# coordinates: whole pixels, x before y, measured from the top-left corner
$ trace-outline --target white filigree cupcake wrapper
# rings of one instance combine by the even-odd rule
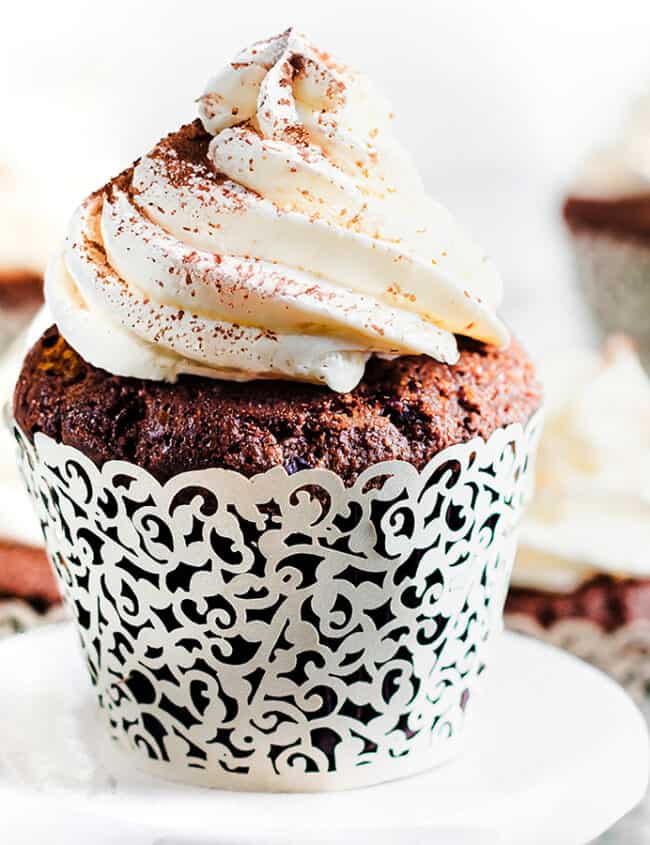
[[[539,414],[525,428],[516,424],[438,453],[421,472],[401,461],[373,464],[349,488],[330,470],[306,469],[290,475],[280,466],[250,480],[230,470],[209,469],[177,475],[163,485],[132,463],[113,461],[99,468],[79,451],[37,433],[34,445],[15,427],[23,470],[64,596],[77,626],[88,670],[111,734],[138,766],[173,779],[235,789],[310,791],[366,785],[427,769],[454,754],[495,634],[501,630],[503,606],[515,549],[516,526],[531,486],[532,460],[540,426]]]

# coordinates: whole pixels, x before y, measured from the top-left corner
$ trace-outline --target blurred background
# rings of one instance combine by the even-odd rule
[[[413,153],[431,193],[450,207],[500,265],[507,286],[504,312],[536,357],[567,339],[581,341],[586,330],[572,288],[559,211],[562,195],[584,153],[614,134],[629,101],[650,88],[650,5],[643,0],[608,3],[574,1],[535,3],[506,0],[488,3],[479,0],[419,2],[273,1],[246,0],[239,3],[159,0],[155,3],[114,0],[107,4],[62,0],[56,2],[13,3],[3,10],[0,61],[2,92],[0,166],[20,174],[21,185],[29,185],[29,204],[40,204],[44,249],[56,240],[77,201],[151,146],[159,137],[195,116],[194,102],[209,75],[245,44],[294,24],[311,34],[313,41],[367,72],[394,102],[399,134]]]

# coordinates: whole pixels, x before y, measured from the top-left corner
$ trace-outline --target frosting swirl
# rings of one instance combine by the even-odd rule
[[[408,156],[391,135],[391,112],[364,77],[334,62],[291,29],[246,49],[209,82],[199,102],[200,120],[164,140],[126,172],[84,202],[73,218],[63,252],[52,261],[46,277],[46,296],[60,331],[88,361],[119,375],[171,380],[184,372],[231,379],[284,378],[323,383],[337,391],[349,391],[360,381],[369,355],[426,354],[451,364],[459,357],[454,334],[464,334],[488,343],[505,345],[509,336],[495,313],[502,285],[492,263],[467,239],[447,211],[428,197]]]

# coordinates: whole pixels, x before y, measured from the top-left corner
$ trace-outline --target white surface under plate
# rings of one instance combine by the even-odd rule
[[[647,784],[648,736],[640,713],[619,687],[592,668],[552,648],[511,633],[502,636],[486,684],[486,694],[471,725],[467,751],[455,761],[423,775],[367,789],[337,793],[292,795],[224,792],[173,784],[137,773],[105,741],[72,626],[61,624],[5,640],[0,646],[0,841],[9,845],[75,845],[79,843],[135,845],[305,845],[313,843],[371,843],[377,845],[528,843],[585,843],[597,836],[640,800]]]

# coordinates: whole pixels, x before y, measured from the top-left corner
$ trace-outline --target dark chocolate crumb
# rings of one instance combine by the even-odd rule
[[[442,448],[480,436],[486,438],[497,428],[515,422],[526,422],[541,403],[541,393],[530,362],[516,341],[502,351],[459,337],[460,361],[451,367],[424,356],[406,356],[390,361],[370,359],[363,380],[352,393],[340,394],[323,387],[287,381],[233,382],[186,376],[174,384],[114,376],[85,362],[51,327],[28,353],[13,397],[16,420],[30,438],[39,431],[82,451],[99,465],[112,458],[133,461],[162,481],[181,471],[211,467],[234,469],[249,477],[279,465],[294,473],[305,466],[332,469],[350,485],[367,466],[379,461],[401,459],[421,468]]]

